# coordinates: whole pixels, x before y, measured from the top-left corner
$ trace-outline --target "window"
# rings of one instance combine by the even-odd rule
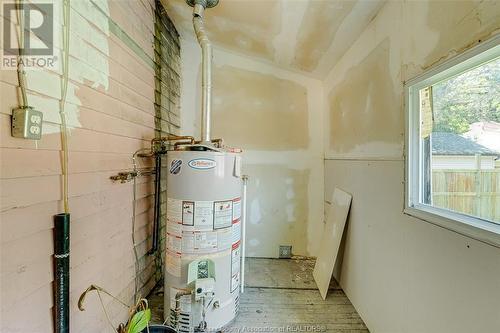
[[[406,195],[405,213],[499,247],[500,244],[500,37],[497,36],[408,82],[405,86],[407,116],[406,141]]]

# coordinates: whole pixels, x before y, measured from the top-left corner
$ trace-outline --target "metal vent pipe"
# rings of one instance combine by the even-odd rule
[[[213,0],[209,1],[205,0],[187,0],[188,4],[194,7],[193,12],[193,24],[196,35],[202,51],[202,96],[201,139],[202,143],[209,144],[211,141],[211,107],[212,103],[211,99],[212,91],[212,83],[211,79],[212,73],[212,46],[204,26],[203,15],[206,7],[214,7],[219,2]]]

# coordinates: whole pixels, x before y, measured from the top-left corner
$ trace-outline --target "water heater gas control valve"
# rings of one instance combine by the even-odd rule
[[[200,279],[195,280],[195,300],[198,301],[202,299],[203,297],[208,298],[214,297],[215,293],[215,279],[213,278],[204,278]]]

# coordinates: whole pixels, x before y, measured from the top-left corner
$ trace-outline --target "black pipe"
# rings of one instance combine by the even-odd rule
[[[158,153],[155,156],[155,192],[154,213],[153,224],[152,243],[152,247],[148,254],[152,254],[156,252],[159,246],[159,239],[161,212],[161,161],[162,155]]]
[[[69,294],[70,288],[69,284],[70,252],[70,214],[62,213],[54,216],[54,281],[54,303],[55,309],[54,313],[55,321],[55,333],[69,333]]]

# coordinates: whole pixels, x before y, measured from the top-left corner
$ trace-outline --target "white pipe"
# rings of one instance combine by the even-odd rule
[[[201,141],[206,144],[211,142],[211,106],[212,84],[211,80],[212,50],[213,49],[204,26],[203,15],[205,8],[200,4],[195,4],[193,12],[193,25],[197,38],[202,50],[202,110]]]
[[[241,230],[242,230],[241,241],[242,250],[241,255],[241,267],[240,292],[244,294],[245,272],[245,268],[246,246],[246,220],[247,186],[248,178],[247,174],[242,176],[243,182],[243,192],[242,207]]]

